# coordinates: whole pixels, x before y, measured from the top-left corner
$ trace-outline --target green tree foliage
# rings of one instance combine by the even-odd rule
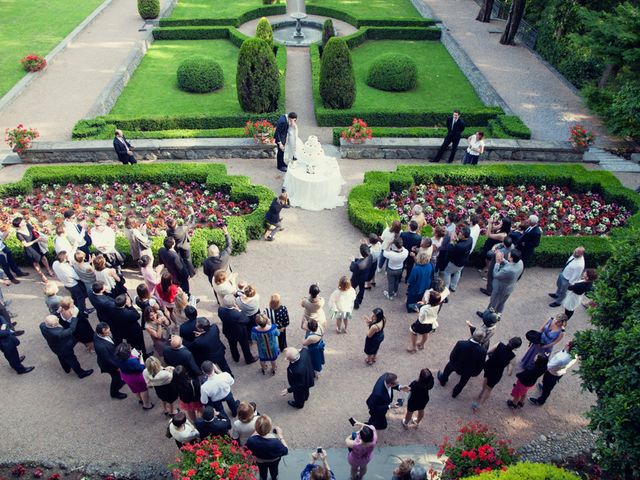
[[[222,68],[220,64],[214,60],[200,55],[195,55],[185,59],[180,65],[177,71],[177,79],[179,88],[185,91],[195,93],[205,93],[220,89],[224,83],[224,77]]]
[[[255,113],[268,113],[276,110],[280,93],[279,78],[279,72],[276,62],[274,53],[270,45],[265,41],[259,38],[249,38],[243,42],[239,54],[236,81],[238,100],[244,111]]]
[[[137,4],[138,8],[138,12],[143,19],[153,19],[158,17],[160,13],[160,0],[138,0]]]
[[[322,35],[322,47],[324,48],[329,39],[335,36],[335,30],[332,19],[328,18],[324,21]]]
[[[414,59],[407,55],[399,54],[386,54],[380,56],[374,60],[367,74],[366,83],[370,86],[377,89],[387,91],[406,91],[415,88],[417,84],[418,72],[416,63]]]
[[[320,93],[323,103],[326,108],[338,109],[347,109],[351,107],[355,101],[356,95],[355,75],[354,73],[350,51],[346,43],[342,38],[331,37],[324,48],[321,61],[320,78]]]
[[[499,470],[484,473],[476,476],[467,477],[467,480],[578,480],[581,478],[561,468],[551,465],[535,463],[520,463],[506,467],[505,471]]]
[[[600,273],[593,295],[595,306],[591,311],[594,329],[578,332],[576,339],[577,353],[582,357],[579,372],[584,388],[597,394],[597,402],[588,413],[591,428],[600,432],[597,448],[601,463],[607,472],[607,478],[640,478],[640,378],[640,247],[640,230],[632,230],[615,241],[614,253]]]
[[[266,17],[262,17],[259,21],[256,28],[256,37],[266,41],[269,45],[273,45],[273,33],[271,25]]]

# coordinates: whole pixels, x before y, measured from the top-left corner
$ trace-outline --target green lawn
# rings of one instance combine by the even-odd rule
[[[47,54],[67,35],[98,6],[104,1],[102,0],[0,0],[0,68],[0,96],[5,95],[26,73],[19,62],[21,58],[31,53],[35,53],[43,56]]]
[[[155,41],[151,46],[112,110],[111,114],[138,116],[159,115],[219,114],[231,115],[243,113],[237,99],[235,79],[239,49],[226,40]],[[212,57],[221,64],[224,72],[224,87],[216,92],[201,94],[186,93],[177,87],[176,71],[183,58],[197,54]]]
[[[175,19],[219,18],[234,18],[247,11],[255,9],[263,6],[262,0],[179,0],[170,18]]]
[[[380,41],[368,41],[351,51],[356,78],[357,91],[356,100],[352,109],[359,111],[366,111],[390,109],[404,111],[438,111],[456,108],[463,110],[485,107],[472,86],[445,48],[440,42],[430,41],[384,40]],[[389,92],[378,90],[368,86],[365,81],[370,66],[377,57],[388,53],[405,54],[415,59],[418,67],[418,84],[415,89],[407,92]]]
[[[305,5],[310,5],[341,10],[359,19],[377,19],[381,20],[398,19],[422,19],[422,17],[412,4],[410,0],[307,0]]]

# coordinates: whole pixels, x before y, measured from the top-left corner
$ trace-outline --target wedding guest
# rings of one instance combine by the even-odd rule
[[[60,325],[58,317],[54,315],[48,315],[40,325],[40,330],[49,347],[56,355],[64,371],[68,374],[72,368],[79,378],[85,378],[93,373],[92,369],[85,370],[81,367],[73,350],[76,341],[73,335],[78,323],[78,317],[75,317],[70,320],[68,328],[64,328]]]
[[[89,233],[93,245],[99,254],[103,255],[109,267],[115,268],[117,273],[120,274],[120,269],[124,263],[124,258],[120,252],[116,249],[116,233],[111,226],[107,226],[105,220],[98,216],[94,221],[94,226]]]
[[[162,307],[167,309],[171,312],[174,307],[174,302],[176,295],[180,292],[180,288],[175,284],[173,283],[173,279],[170,273],[165,270],[162,274],[160,283],[156,286],[155,291],[156,298],[158,298]]]
[[[56,236],[54,240],[54,250],[56,255],[63,251],[67,252],[72,258],[75,253],[78,246],[75,240],[73,244],[68,240],[65,229],[64,225],[58,225],[56,228]]]
[[[77,216],[75,210],[69,209],[63,212],[65,233],[70,243],[80,250],[84,251],[87,256],[90,254],[89,249],[91,244],[91,240],[87,232],[87,223],[85,219],[81,217],[81,219]],[[72,253],[68,252],[71,257]]]
[[[449,254],[449,250],[453,247],[453,242],[452,238],[455,234],[456,227],[455,223],[451,222],[446,226],[442,227],[443,237],[440,245],[439,245],[435,262],[435,272],[440,274],[441,277],[444,271],[448,264]],[[447,228],[448,225],[453,225],[453,232],[450,232]]]
[[[174,306],[170,313],[171,320],[176,324],[180,325],[189,320],[186,313],[187,307],[191,306],[190,303],[189,297],[186,293],[181,290],[180,289],[174,299]]]
[[[407,411],[405,417],[402,421],[403,428],[414,427],[418,427],[424,416],[424,410],[429,401],[429,391],[434,387],[434,378],[431,372],[427,367],[420,371],[418,379],[411,382],[409,386],[410,392],[407,402]],[[417,414],[416,420],[413,419],[415,411]]]
[[[178,394],[172,382],[174,367],[169,366],[163,367],[158,359],[154,356],[150,356],[145,362],[145,368],[143,372],[143,376],[148,387],[155,389],[156,394],[162,403],[165,416],[174,416],[178,411],[174,405],[178,398]]]
[[[93,340],[98,365],[102,373],[107,373],[111,376],[110,391],[110,397],[116,399],[124,399],[128,395],[119,391],[125,384],[120,375],[118,362],[115,354],[116,350],[116,346],[111,335],[111,331],[108,324],[103,322],[99,322],[96,327]]]
[[[486,288],[480,288],[480,291],[487,296],[491,296],[493,291],[493,275],[496,264],[496,258],[495,256],[497,252],[501,253],[503,258],[509,258],[509,253],[515,249],[512,238],[507,235],[501,243],[495,244],[487,254],[486,259],[488,263],[488,268],[486,272]],[[481,274],[484,271],[479,270]]]
[[[378,272],[381,272],[383,268],[387,258],[383,256],[382,253],[389,248],[396,238],[399,238],[401,231],[402,227],[400,221],[394,220],[391,225],[385,228],[380,237],[382,245],[381,246],[381,253],[378,260]]]
[[[477,376],[482,372],[485,362],[487,350],[481,345],[484,339],[484,334],[479,330],[473,333],[471,339],[458,341],[450,354],[449,360],[443,372],[438,371],[437,377],[441,386],[445,386],[451,373],[455,372],[460,375],[460,380],[453,390],[452,397],[456,398],[462,390],[470,378]]]
[[[293,407],[300,409],[304,407],[305,402],[308,400],[310,388],[315,385],[313,368],[308,350],[306,349],[299,350],[289,346],[284,353],[289,365],[287,369],[287,376],[289,387],[281,392],[281,396],[285,396],[289,393],[293,393],[293,400],[289,400],[288,404]]]
[[[255,434],[249,437],[246,443],[246,447],[252,452],[255,457],[259,471],[260,480],[267,480],[270,473],[272,480],[278,480],[278,468],[281,457],[288,455],[288,447],[284,439],[282,427],[276,426],[274,429],[271,419],[266,415],[262,415],[256,420],[255,429]]]
[[[386,250],[383,250],[382,254],[387,260],[387,266],[386,268],[388,284],[388,289],[383,291],[383,295],[389,300],[393,300],[397,294],[398,287],[401,279],[404,266],[404,260],[408,257],[409,253],[407,249],[403,247],[403,242],[402,238],[398,237],[393,242]]]
[[[375,277],[376,272],[379,259],[381,255],[382,250],[382,246],[380,238],[374,233],[370,233],[368,238],[368,242],[369,254],[371,258],[371,264],[367,280],[365,283],[365,289],[368,290],[376,286]]]
[[[454,245],[448,250],[448,263],[443,273],[445,284],[451,292],[455,292],[461,275],[461,273],[469,259],[471,251],[472,241],[470,237],[470,228],[465,226],[460,229],[460,236]]]
[[[211,437],[222,436],[227,435],[231,427],[230,419],[225,412],[217,411],[212,406],[207,406],[203,408],[202,418],[195,420],[195,426],[199,433],[200,438],[203,439]]]
[[[200,365],[206,360],[213,362],[223,371],[233,375],[225,356],[226,348],[220,339],[220,330],[217,325],[213,324],[207,318],[199,317],[196,321],[196,339],[187,345],[191,351],[197,363]]]
[[[476,400],[471,405],[474,412],[478,411],[484,404],[491,394],[492,390],[500,381],[504,373],[505,367],[507,370],[507,375],[512,376],[515,366],[515,361],[516,355],[514,351],[522,346],[522,339],[519,337],[512,337],[506,345],[501,342],[492,349],[488,350],[488,357],[484,367],[484,380],[482,389]]]
[[[133,154],[134,147],[129,143],[123,133],[121,129],[116,129],[114,138],[113,143],[114,149],[118,157],[118,160],[124,165],[129,164],[133,165],[137,163],[137,162]]]
[[[81,311],[85,311],[88,313],[92,313],[94,309],[87,310],[86,305],[87,293],[83,284],[80,283],[80,279],[68,261],[67,252],[63,251],[57,255],[52,267],[57,277],[63,284],[73,299],[74,303]]]
[[[331,469],[327,459],[327,452],[321,448],[311,453],[311,460],[300,474],[300,480],[335,480],[335,476]],[[321,461],[321,465],[316,465],[316,461]]]
[[[214,274],[212,286],[219,305],[222,299],[227,295],[234,295],[237,290],[237,273],[231,273],[226,270],[217,270]]]
[[[507,405],[512,409],[521,408],[524,406],[524,400],[529,389],[535,385],[537,381],[547,370],[548,358],[545,354],[537,354],[532,365],[526,366],[524,370],[516,374],[517,379],[511,392],[512,399],[507,401]]]
[[[140,322],[140,315],[132,305],[130,297],[123,294],[115,298],[114,303],[114,307],[110,312],[110,326],[116,339],[124,339],[134,348],[140,352],[146,354],[143,332]]]
[[[537,355],[542,354],[549,356],[555,345],[561,342],[564,337],[568,319],[564,313],[560,313],[551,318],[540,327],[540,341],[534,344],[533,342],[520,362],[521,368],[531,367]]]
[[[185,293],[190,294],[190,290],[189,277],[190,279],[189,269],[186,262],[181,257],[174,248],[176,243],[173,237],[166,237],[163,242],[163,247],[158,250],[158,254],[159,262],[164,265],[172,276],[174,283],[178,284]]]
[[[170,337],[169,327],[171,324],[170,320],[165,316],[159,308],[150,306],[143,311],[144,329],[149,335],[153,343],[156,355],[161,356],[162,355]]]
[[[79,342],[83,344],[88,352],[93,352],[93,329],[88,320],[88,316],[86,312],[82,312],[75,306],[71,297],[66,296],[61,299],[58,312],[61,321],[66,322],[66,324],[70,324],[71,319],[76,318],[78,319],[77,326],[72,336]]]
[[[379,377],[371,393],[366,402],[369,410],[370,417],[366,424],[374,427],[378,430],[382,430],[386,429],[388,425],[386,416],[389,409],[397,408],[399,405],[393,403],[393,390],[408,392],[410,387],[400,385],[396,374],[392,373],[385,373]]]
[[[280,334],[279,330],[276,325],[271,323],[266,315],[258,315],[256,319],[256,326],[253,327],[251,337],[257,346],[261,369],[262,374],[265,375],[267,362],[271,362],[271,373],[275,376],[277,369],[277,365],[276,361],[280,353],[279,346],[276,339]]]
[[[22,335],[24,332],[14,330],[10,320],[4,316],[0,316],[0,351],[2,351],[10,366],[19,374],[24,374],[33,371],[35,367],[31,366],[25,367],[22,363],[25,357],[20,355],[17,349],[20,342],[17,336]]]
[[[435,157],[430,162],[438,163],[449,145],[451,145],[451,151],[449,156],[448,163],[452,163],[454,159],[462,133],[464,132],[465,127],[465,123],[461,117],[459,110],[454,110],[451,117],[447,118],[446,123],[447,133],[440,148],[439,149]]]
[[[472,246],[471,251],[472,253],[475,249],[479,236],[481,232],[481,227],[479,223],[480,220],[478,215],[473,214],[469,216],[470,233],[470,237],[472,240]]]
[[[547,365],[547,369],[543,377],[542,384],[538,385],[541,391],[540,396],[536,398],[530,397],[529,400],[532,404],[539,406],[544,405],[554,387],[572,366],[576,363],[578,359],[573,353],[573,343],[569,342],[562,350],[551,357]]]
[[[568,287],[578,281],[582,276],[585,266],[585,260],[584,255],[585,251],[585,247],[577,247],[566,262],[564,267],[558,276],[556,284],[557,285],[557,289],[555,293],[549,293],[549,296],[555,300],[548,306],[553,307],[560,306],[564,300],[567,294]]]
[[[463,164],[468,165],[477,165],[479,158],[484,152],[485,147],[484,138],[484,132],[478,130],[475,134],[471,135],[468,139],[468,146],[465,153],[463,160]]]
[[[512,228],[512,222],[510,218],[505,216],[500,216],[497,212],[490,217],[488,221],[486,234],[487,238],[481,250],[481,254],[485,261],[484,269],[481,273],[486,273],[488,270],[490,265],[494,259],[494,247],[505,241],[506,238],[508,238]]]
[[[177,365],[174,369],[171,383],[178,395],[180,410],[186,413],[190,421],[194,422],[197,417],[200,416],[203,406],[201,402],[201,385],[200,380],[197,375],[192,377],[187,369],[181,365]]]
[[[91,263],[86,261],[86,255],[83,251],[79,250],[75,252],[72,264],[72,267],[76,273],[84,287],[88,295],[92,290],[93,284],[97,281],[95,271]]]
[[[45,304],[46,304],[50,314],[55,315],[58,313],[59,308],[62,297],[58,295],[59,289],[58,285],[53,282],[46,282],[43,289],[45,294]]]
[[[135,304],[142,313],[149,307],[154,307],[161,308],[159,304],[156,299],[152,297],[145,283],[140,283],[136,288],[136,296],[134,299]],[[142,325],[144,329],[144,314],[143,317],[143,323]],[[164,311],[165,315],[167,315],[169,311]]]
[[[408,231],[402,232],[399,237],[402,239],[404,248],[406,248],[409,254],[405,260],[403,266],[406,271],[405,280],[406,281],[410,275],[415,261],[415,256],[423,238],[421,236],[418,232],[418,223],[414,221],[410,221],[408,225]]]
[[[418,311],[418,307],[417,303],[423,298],[425,291],[430,289],[433,275],[433,267],[430,262],[430,258],[427,252],[419,252],[415,258],[415,265],[412,267],[411,272],[407,279],[408,286],[407,291],[406,309],[409,313]]]
[[[284,229],[282,225],[281,212],[282,208],[289,208],[290,206],[289,200],[287,192],[282,192],[278,197],[273,200],[268,211],[265,215],[265,221],[267,225],[264,235],[265,240],[273,241],[277,232]]]
[[[47,283],[47,278],[42,272],[40,268],[40,264],[46,269],[49,276],[53,277],[54,275],[46,256],[48,249],[44,247],[41,241],[41,234],[34,229],[31,224],[27,223],[22,217],[17,217],[13,219],[12,224],[16,231],[16,237],[23,247],[26,260],[31,263],[36,271],[40,276],[43,282]]]
[[[112,312],[116,308],[114,299],[105,294],[105,288],[103,282],[96,282],[92,285],[92,289],[89,293],[89,298],[91,303],[94,307],[99,321],[107,323],[110,327],[113,325]],[[123,338],[118,338],[114,333],[114,340],[116,344],[121,342]]]
[[[372,264],[372,258],[370,254],[368,245],[361,243],[359,249],[361,257],[360,259],[352,258],[349,269],[352,273],[351,280],[351,284],[354,289],[358,289],[358,293],[354,301],[353,309],[359,309],[359,307],[362,302],[364,295],[366,283],[369,277]]]
[[[491,309],[487,309],[482,315],[482,325],[477,327],[468,321],[466,323],[470,330],[471,336],[477,330],[481,331],[484,335],[484,338],[481,344],[486,350],[489,350],[490,340],[494,335],[497,327],[497,324],[500,320],[500,314]]]
[[[260,312],[260,296],[253,285],[247,285],[242,291],[242,293],[237,297],[236,302],[241,311],[249,318],[251,327],[255,326],[255,321]]]
[[[565,310],[565,314],[569,320],[573,315],[575,310],[582,302],[585,295],[592,290],[594,281],[597,280],[598,274],[595,269],[586,269],[583,274],[580,280],[571,285],[569,285],[567,294],[562,303]]]
[[[196,323],[198,316],[198,312],[196,308],[189,305],[185,307],[185,311],[186,321],[181,324],[179,328],[179,334],[188,345],[195,340],[196,336]]]
[[[401,459],[401,460],[398,466],[393,470],[392,480],[411,480],[411,472],[415,465],[415,461],[410,458]]]
[[[423,237],[421,241],[420,245],[416,253],[416,257],[421,254],[426,255],[427,261],[431,264],[432,257],[435,249],[433,244],[433,240],[429,237]]]
[[[356,293],[347,277],[343,276],[339,281],[338,288],[329,296],[329,306],[332,319],[334,319],[336,323],[336,333],[347,333],[348,323],[352,318],[352,314],[354,307],[354,303],[356,299]]]
[[[370,317],[364,316],[362,317],[368,328],[367,335],[365,339],[364,353],[367,355],[365,362],[370,366],[375,363],[378,351],[381,344],[384,340],[384,329],[386,325],[386,319],[383,310],[379,308],[374,308]]]
[[[127,290],[124,284],[126,280],[118,274],[114,268],[108,268],[105,257],[99,254],[94,257],[93,262],[95,273],[96,281],[101,281],[105,286],[105,293],[114,298],[122,294],[126,294]]]
[[[21,282],[15,277],[23,277],[28,275],[28,273],[21,270],[19,266],[16,263],[13,255],[6,243],[5,243],[10,232],[10,230],[6,224],[2,224],[0,228],[0,266],[10,282],[14,284],[18,284]]]
[[[491,296],[487,310],[491,310],[501,314],[507,301],[515,288],[517,282],[521,276],[525,266],[521,260],[520,252],[516,249],[512,249],[506,258],[500,250],[495,251],[495,265],[493,269],[493,283],[491,291]],[[482,318],[483,312],[478,310],[476,314]]]
[[[431,262],[435,273],[441,248],[442,248],[444,240],[446,233],[444,226],[440,225],[435,227],[434,231],[434,235],[431,239],[433,249],[431,258]]]
[[[189,230],[195,227],[194,211],[191,205],[189,209],[190,214],[183,225],[179,225],[175,218],[169,217],[166,221],[167,228],[166,230],[167,238],[172,238],[175,243],[175,250],[182,260],[186,267],[189,277],[193,277],[195,274],[195,269],[192,262],[191,253],[191,237]]]
[[[318,378],[325,362],[324,352],[325,346],[323,339],[324,331],[320,326],[316,320],[312,319],[307,322],[307,331],[302,345],[308,349],[315,374],[315,378]]]
[[[239,445],[244,446],[249,438],[255,431],[255,426],[256,422],[259,417],[254,406],[250,403],[242,402],[238,406],[237,415],[237,419],[232,423],[231,438],[237,441]]]
[[[525,265],[528,266],[535,250],[540,243],[542,232],[538,225],[539,219],[537,215],[530,215],[528,219],[527,226],[522,235],[515,244],[515,246],[522,254],[522,259]]]
[[[320,296],[320,288],[316,283],[309,286],[309,296],[301,299],[301,305],[304,310],[301,326],[302,330],[308,330],[307,324],[311,319],[316,320],[323,330],[326,328],[326,318],[324,310],[324,306],[325,302],[324,298]]]
[[[172,335],[169,345],[163,350],[163,357],[166,364],[173,367],[182,366],[189,372],[192,377],[198,377],[201,373],[200,367],[196,363],[193,354],[183,345],[183,341],[181,337],[177,335]]]
[[[157,286],[161,281],[161,274],[164,266],[161,264],[154,268],[153,265],[152,257],[147,255],[143,255],[138,261],[137,263],[140,269],[140,272],[147,287],[150,292],[155,292]]]
[[[349,451],[347,460],[351,468],[351,480],[358,480],[364,478],[367,472],[367,467],[372,459],[377,441],[377,433],[374,426],[355,421],[353,426],[359,429],[355,432],[355,439],[353,434],[346,438],[345,443]]]
[[[423,210],[422,206],[419,204],[415,204],[412,209],[412,215],[409,221],[415,221],[417,225],[417,232],[421,232],[424,227],[426,227],[427,223]]]
[[[228,232],[227,226],[223,225],[221,229],[224,234],[225,246],[221,252],[216,244],[211,244],[208,248],[208,258],[206,258],[203,264],[203,271],[211,285],[213,282],[213,278],[216,271],[221,270],[225,271],[229,270],[229,262],[232,250],[232,242]]]
[[[238,343],[242,350],[245,361],[248,365],[256,361],[251,351],[247,327],[250,323],[249,319],[239,308],[236,303],[234,295],[227,295],[222,299],[222,304],[218,309],[218,315],[222,323],[222,333],[226,338],[230,348],[232,358],[237,363],[240,359],[240,353],[238,349]]]
[[[264,313],[272,324],[275,324],[279,331],[278,340],[279,348],[281,352],[287,347],[286,328],[289,326],[290,320],[287,307],[281,304],[281,298],[279,294],[276,293],[271,295],[270,300],[269,307],[264,309]]]
[[[431,291],[426,304],[422,305],[419,311],[418,319],[409,327],[410,339],[410,344],[406,351],[412,353],[416,353],[417,349],[423,350],[429,335],[438,328],[437,318],[442,300],[441,295],[435,291]],[[417,340],[419,335],[420,341]]]
[[[153,264],[153,255],[151,249],[151,241],[147,235],[146,230],[146,225],[141,225],[138,219],[132,216],[128,216],[125,220],[124,229],[124,233],[128,240],[130,248],[130,253],[135,263],[143,256],[148,256]]]
[[[183,412],[177,412],[169,422],[168,429],[169,434],[174,440],[179,449],[185,445],[191,443],[199,439],[199,432],[191,422],[187,419],[187,415]]]
[[[202,362],[201,368],[204,374],[207,378],[201,386],[200,402],[204,405],[212,405],[218,412],[223,412],[224,408],[222,402],[226,402],[232,416],[237,417],[237,408],[238,402],[234,398],[231,388],[234,383],[234,378],[227,372],[222,371],[219,367],[209,360]]]
[[[438,308],[438,312],[440,312],[444,303],[448,303],[448,296],[450,295],[450,291],[446,286],[443,279],[439,277],[433,278],[431,289],[426,290],[422,301],[422,305],[427,304],[432,291],[440,294],[440,303]]]
[[[142,405],[143,410],[149,410],[155,406],[150,400],[148,389],[143,375],[144,367],[142,356],[142,352],[138,351],[133,351],[130,345],[126,342],[122,342],[116,348],[115,355],[122,380],[128,385],[132,393],[137,397]]]

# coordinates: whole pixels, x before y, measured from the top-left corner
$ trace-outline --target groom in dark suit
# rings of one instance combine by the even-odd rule
[[[386,373],[379,377],[375,385],[371,394],[368,398],[366,402],[369,411],[370,417],[366,424],[372,425],[378,430],[386,429],[388,425],[386,415],[389,409],[397,407],[393,402],[393,390],[409,391],[409,387],[405,386],[401,386],[398,382],[397,375],[393,373]]]
[[[297,114],[294,112],[290,112],[289,114],[280,116],[275,128],[274,137],[277,149],[277,169],[285,173],[287,171],[287,167],[284,161],[284,152],[287,139],[287,135],[291,120],[297,118]]]
[[[452,116],[448,118],[446,123],[447,129],[447,134],[442,144],[435,157],[430,162],[435,163],[439,162],[448,146],[451,145],[451,152],[449,156],[448,163],[452,163],[463,132],[465,128],[465,124],[460,115],[459,110],[454,110]]]

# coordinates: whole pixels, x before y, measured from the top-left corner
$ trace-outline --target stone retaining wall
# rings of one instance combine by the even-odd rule
[[[159,140],[137,140],[132,142],[135,148],[134,154],[138,160],[154,160],[158,159],[173,160],[197,160],[213,158],[275,158],[275,145],[268,145],[256,144],[252,139],[240,138],[215,138],[213,139],[181,139]],[[33,142],[33,147],[21,156],[23,162],[32,164],[47,163],[76,163],[87,162],[118,161],[111,141],[83,141],[81,142]]]
[[[583,158],[583,152],[574,150],[567,142],[545,142],[529,140],[488,140],[483,154],[480,161],[525,161],[548,162],[586,162]],[[340,149],[342,158],[355,159],[430,159],[435,156],[442,142],[440,138],[375,138],[359,145],[347,143],[342,139]],[[461,140],[455,159],[461,161],[467,146],[466,140]],[[443,157],[444,162],[448,157],[448,150]]]

